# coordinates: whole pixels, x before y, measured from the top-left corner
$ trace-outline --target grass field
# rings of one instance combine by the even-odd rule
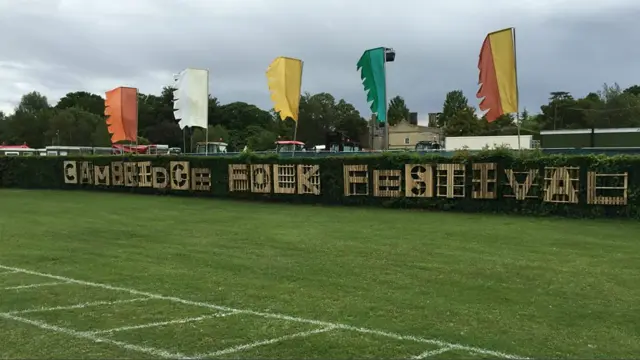
[[[631,358],[640,354],[640,224],[634,222],[548,219],[355,208],[282,205],[217,200],[104,193],[0,190],[0,358],[173,358],[442,358],[446,359],[538,357],[552,358]]]

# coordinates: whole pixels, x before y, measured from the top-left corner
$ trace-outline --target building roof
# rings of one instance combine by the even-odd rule
[[[590,134],[593,129],[563,129],[559,130],[544,130],[540,131],[540,135],[559,135],[582,134]],[[594,129],[594,133],[599,133],[601,134],[606,133],[631,133],[640,132],[640,128],[599,128]]]
[[[392,133],[414,132],[418,132],[425,133],[423,132],[436,133],[440,133],[441,129],[439,128],[420,125],[416,125],[412,124],[405,120],[402,121],[395,125],[389,127],[389,132]]]

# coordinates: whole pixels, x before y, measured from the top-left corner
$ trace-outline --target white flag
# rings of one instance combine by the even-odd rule
[[[208,90],[209,74],[208,70],[187,68],[175,76],[175,81],[174,102],[173,106],[175,119],[177,120],[181,129],[185,127],[200,127],[206,129],[208,124]]]

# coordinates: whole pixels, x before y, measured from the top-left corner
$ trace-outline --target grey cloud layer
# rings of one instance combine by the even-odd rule
[[[536,111],[552,90],[566,90],[581,95],[599,88],[603,82],[618,82],[623,86],[640,82],[640,69],[636,64],[640,49],[633,45],[639,29],[640,2],[628,0],[597,2],[567,0],[505,1],[454,0],[436,3],[415,0],[373,1],[216,0],[56,1],[39,0],[43,6],[26,8],[23,1],[0,0],[0,31],[5,35],[0,40],[0,105],[15,104],[29,86],[48,95],[54,101],[67,92],[81,89],[100,93],[120,85],[135,86],[144,92],[158,93],[163,85],[169,85],[174,73],[188,66],[209,68],[211,72],[211,91],[223,102],[240,100],[255,103],[264,108],[270,107],[264,72],[272,59],[283,54],[305,60],[303,87],[306,92],[326,91],[354,103],[366,117],[369,113],[355,65],[364,49],[382,45],[395,47],[398,61],[388,67],[389,93],[404,95],[410,108],[422,114],[440,109],[447,90],[462,89],[475,106],[478,72],[476,66],[482,40],[487,32],[510,26],[517,28],[521,107]]]

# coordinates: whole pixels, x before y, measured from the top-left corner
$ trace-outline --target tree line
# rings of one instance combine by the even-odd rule
[[[585,97],[577,98],[566,91],[555,91],[550,93],[547,104],[541,105],[539,113],[531,114],[525,108],[519,115],[521,133],[534,135],[543,130],[610,128],[640,127],[640,86],[636,85],[623,89],[617,84],[610,85],[604,84],[601,90],[588,93]],[[445,136],[504,135],[514,135],[518,132],[516,120],[513,115],[504,115],[490,123],[483,117],[478,117],[474,107],[471,106],[461,90],[450,91],[446,96],[442,111],[437,118],[436,123],[429,125],[443,127]]]
[[[0,112],[0,142],[7,144],[27,144],[32,147],[37,148],[51,145],[109,147],[111,143],[104,116],[104,97],[83,91],[68,93],[52,106],[46,97],[36,91],[23,95],[13,114],[8,116]],[[255,151],[273,149],[277,139],[293,139],[295,124],[290,118],[283,122],[272,109],[268,111],[244,102],[221,103],[214,97],[209,98],[208,140],[227,142],[231,149],[243,149],[245,145]],[[329,93],[310,94],[306,93],[301,96],[299,122],[297,138],[311,145],[324,144],[327,131],[339,130],[356,140],[367,131],[368,124],[353,105],[342,99],[337,100]],[[173,88],[164,87],[160,95],[138,93],[138,143],[166,144],[175,147],[194,149],[195,142],[204,141],[206,132],[202,129],[188,129],[182,132],[173,116]]]
[[[55,145],[106,147],[111,144],[104,117],[104,98],[98,95],[82,91],[68,93],[53,106],[43,94],[34,91],[24,95],[12,115],[0,114],[0,144],[27,144],[33,148]],[[610,86],[605,84],[600,91],[590,93],[582,98],[575,98],[567,91],[551,92],[548,103],[541,106],[539,113],[531,115],[526,109],[520,114],[522,134],[534,134],[542,130],[587,128],[640,127],[640,86],[635,85],[623,90],[616,84]],[[265,110],[244,102],[221,103],[214,97],[209,98],[208,141],[225,141],[232,150],[240,150],[246,146],[255,151],[273,149],[275,140],[293,138],[295,124],[290,118],[283,122],[273,110]],[[310,145],[324,144],[327,131],[341,131],[348,137],[368,146],[369,123],[353,105],[343,99],[338,100],[329,93],[306,94],[301,95],[298,127],[295,138]],[[205,140],[205,131],[201,129],[182,131],[173,117],[173,88],[165,87],[159,95],[138,94],[138,131],[140,144],[150,143],[161,144],[193,150],[196,142]],[[508,135],[517,134],[517,126],[513,115],[504,115],[490,124],[484,117],[479,117],[461,90],[455,90],[448,93],[435,121],[428,125],[442,128],[445,136]],[[409,118],[410,110],[401,96],[396,96],[389,101],[388,118],[391,126]]]

